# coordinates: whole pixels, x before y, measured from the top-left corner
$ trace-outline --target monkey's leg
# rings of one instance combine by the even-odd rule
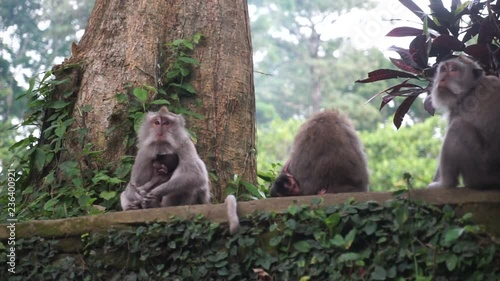
[[[461,119],[457,119],[452,122],[449,127],[444,140],[440,155],[440,160],[438,169],[439,175],[438,180],[430,184],[429,188],[443,187],[448,188],[452,188],[457,187],[459,180],[459,175],[465,172],[471,172],[466,170],[473,167],[476,169],[480,169],[481,163],[478,163],[477,159],[481,157],[481,148],[480,148],[482,141],[479,132],[468,122],[464,121]]]

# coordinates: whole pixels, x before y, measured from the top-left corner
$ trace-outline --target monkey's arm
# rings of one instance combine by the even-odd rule
[[[169,180],[169,176],[165,175],[155,175],[150,181],[141,186],[137,187],[139,194],[143,196],[150,192],[152,189],[160,184],[165,182]]]
[[[200,159],[194,163],[187,164],[181,165],[175,170],[170,180],[157,186],[148,193],[145,197],[152,198],[156,198],[165,196],[172,193],[185,192],[194,193],[201,189],[204,186],[208,184],[208,179],[205,166]]]

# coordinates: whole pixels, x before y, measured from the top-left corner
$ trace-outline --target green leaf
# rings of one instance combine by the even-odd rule
[[[149,94],[148,96],[148,91],[142,88],[139,88],[137,87],[133,89],[133,94],[143,103],[145,103],[147,101]]]
[[[376,223],[373,221],[368,221],[364,227],[363,230],[367,235],[370,235],[374,233],[377,229],[377,223]]]
[[[325,223],[328,229],[331,231],[333,230],[333,228],[337,226],[341,219],[341,217],[339,213],[333,213],[325,219]]]
[[[193,50],[193,48],[194,48],[192,43],[188,41],[184,41],[183,44],[185,47],[191,50]]]
[[[204,36],[200,33],[196,33],[194,34],[192,39],[193,43],[198,44],[203,37]]]
[[[62,125],[57,126],[55,130],[55,133],[57,137],[62,138],[64,135],[66,131],[66,129],[67,127],[61,124]]]
[[[300,241],[293,244],[294,249],[300,252],[305,253],[309,252],[311,248],[310,244],[306,241]]]
[[[344,240],[345,240],[345,249],[349,249],[351,246],[356,236],[357,231],[355,230],[357,229],[352,229],[346,236]]]
[[[124,103],[128,101],[128,96],[126,94],[122,93],[118,93],[116,96],[118,104],[119,103]]]
[[[171,79],[176,77],[180,74],[180,70],[179,69],[175,69],[173,70],[172,70],[168,72],[167,71],[166,77],[169,79]]]
[[[197,59],[190,57],[178,57],[178,60],[183,62],[186,63],[190,64],[199,65],[200,63]]]
[[[43,209],[47,211],[51,210],[51,208],[59,202],[59,196],[56,197],[49,200],[44,204]]]
[[[105,200],[109,200],[116,197],[117,192],[113,191],[102,191],[99,196],[101,198]]]
[[[180,71],[181,71],[181,75],[184,77],[188,76],[190,72],[190,70],[186,68],[181,68]]]
[[[376,265],[373,271],[370,276],[371,280],[386,280],[387,278],[387,272],[383,267],[379,266]]]
[[[42,171],[43,168],[45,164],[45,153],[42,149],[38,148],[35,149],[34,160],[35,166],[38,171]]]
[[[186,40],[183,39],[177,39],[173,41],[170,43],[170,44],[174,46],[177,46],[181,44]]]
[[[333,239],[332,238],[330,242],[334,245],[338,247],[343,247],[345,243],[344,239],[341,235],[337,234],[336,234]]]
[[[170,105],[170,102],[164,99],[160,99],[158,100],[153,101],[149,104],[160,105]]]
[[[446,260],[446,265],[448,269],[450,272],[454,271],[458,263],[458,257],[455,255],[450,255]]]
[[[260,199],[266,198],[265,197],[265,195],[252,184],[248,182],[242,182],[242,184],[249,193],[254,196]]]
[[[395,210],[396,212],[396,221],[400,227],[402,225],[408,220],[409,216],[409,211],[407,206],[405,205],[401,205]]]
[[[362,257],[359,254],[351,252],[349,252],[347,253],[341,254],[337,259],[338,262],[346,262],[359,260]]]
[[[275,236],[269,240],[269,245],[273,247],[277,246],[278,245],[279,245],[282,240],[282,236]]]
[[[313,198],[311,201],[311,205],[316,206],[320,205],[324,200],[323,197],[316,197],[318,198]]]
[[[451,243],[455,241],[461,236],[464,231],[464,229],[463,228],[455,227],[446,231],[445,236],[445,243]]]
[[[71,103],[67,102],[61,101],[59,99],[59,101],[55,101],[51,103],[50,104],[48,107],[54,109],[60,109],[64,108]]]

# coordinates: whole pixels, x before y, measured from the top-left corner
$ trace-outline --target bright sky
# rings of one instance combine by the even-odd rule
[[[340,18],[335,24],[335,36],[342,36],[351,37],[355,45],[360,48],[368,48],[374,46],[384,50],[393,45],[403,47],[407,47],[411,38],[384,37],[388,32],[394,28],[400,26],[405,26],[422,27],[421,22],[418,18],[398,1],[394,0],[389,1],[379,0],[375,1],[379,3],[375,9],[370,11],[356,10],[345,17]],[[428,7],[430,1],[426,0],[414,0],[415,3],[427,13],[430,11]],[[451,2],[446,0],[442,2],[448,8]]]

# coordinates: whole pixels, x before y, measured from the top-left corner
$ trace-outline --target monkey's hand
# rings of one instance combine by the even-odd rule
[[[436,181],[431,183],[428,185],[428,188],[432,189],[439,188],[443,188],[443,186],[441,182],[440,181]]]
[[[151,193],[149,193],[144,196],[143,197],[141,204],[143,208],[147,209],[148,208],[156,208],[160,207],[161,200],[162,198],[155,195]]]
[[[131,188],[121,193],[120,198],[122,208],[124,211],[131,210],[136,210],[141,208],[141,204],[142,198],[139,194],[135,192],[133,188]]]

